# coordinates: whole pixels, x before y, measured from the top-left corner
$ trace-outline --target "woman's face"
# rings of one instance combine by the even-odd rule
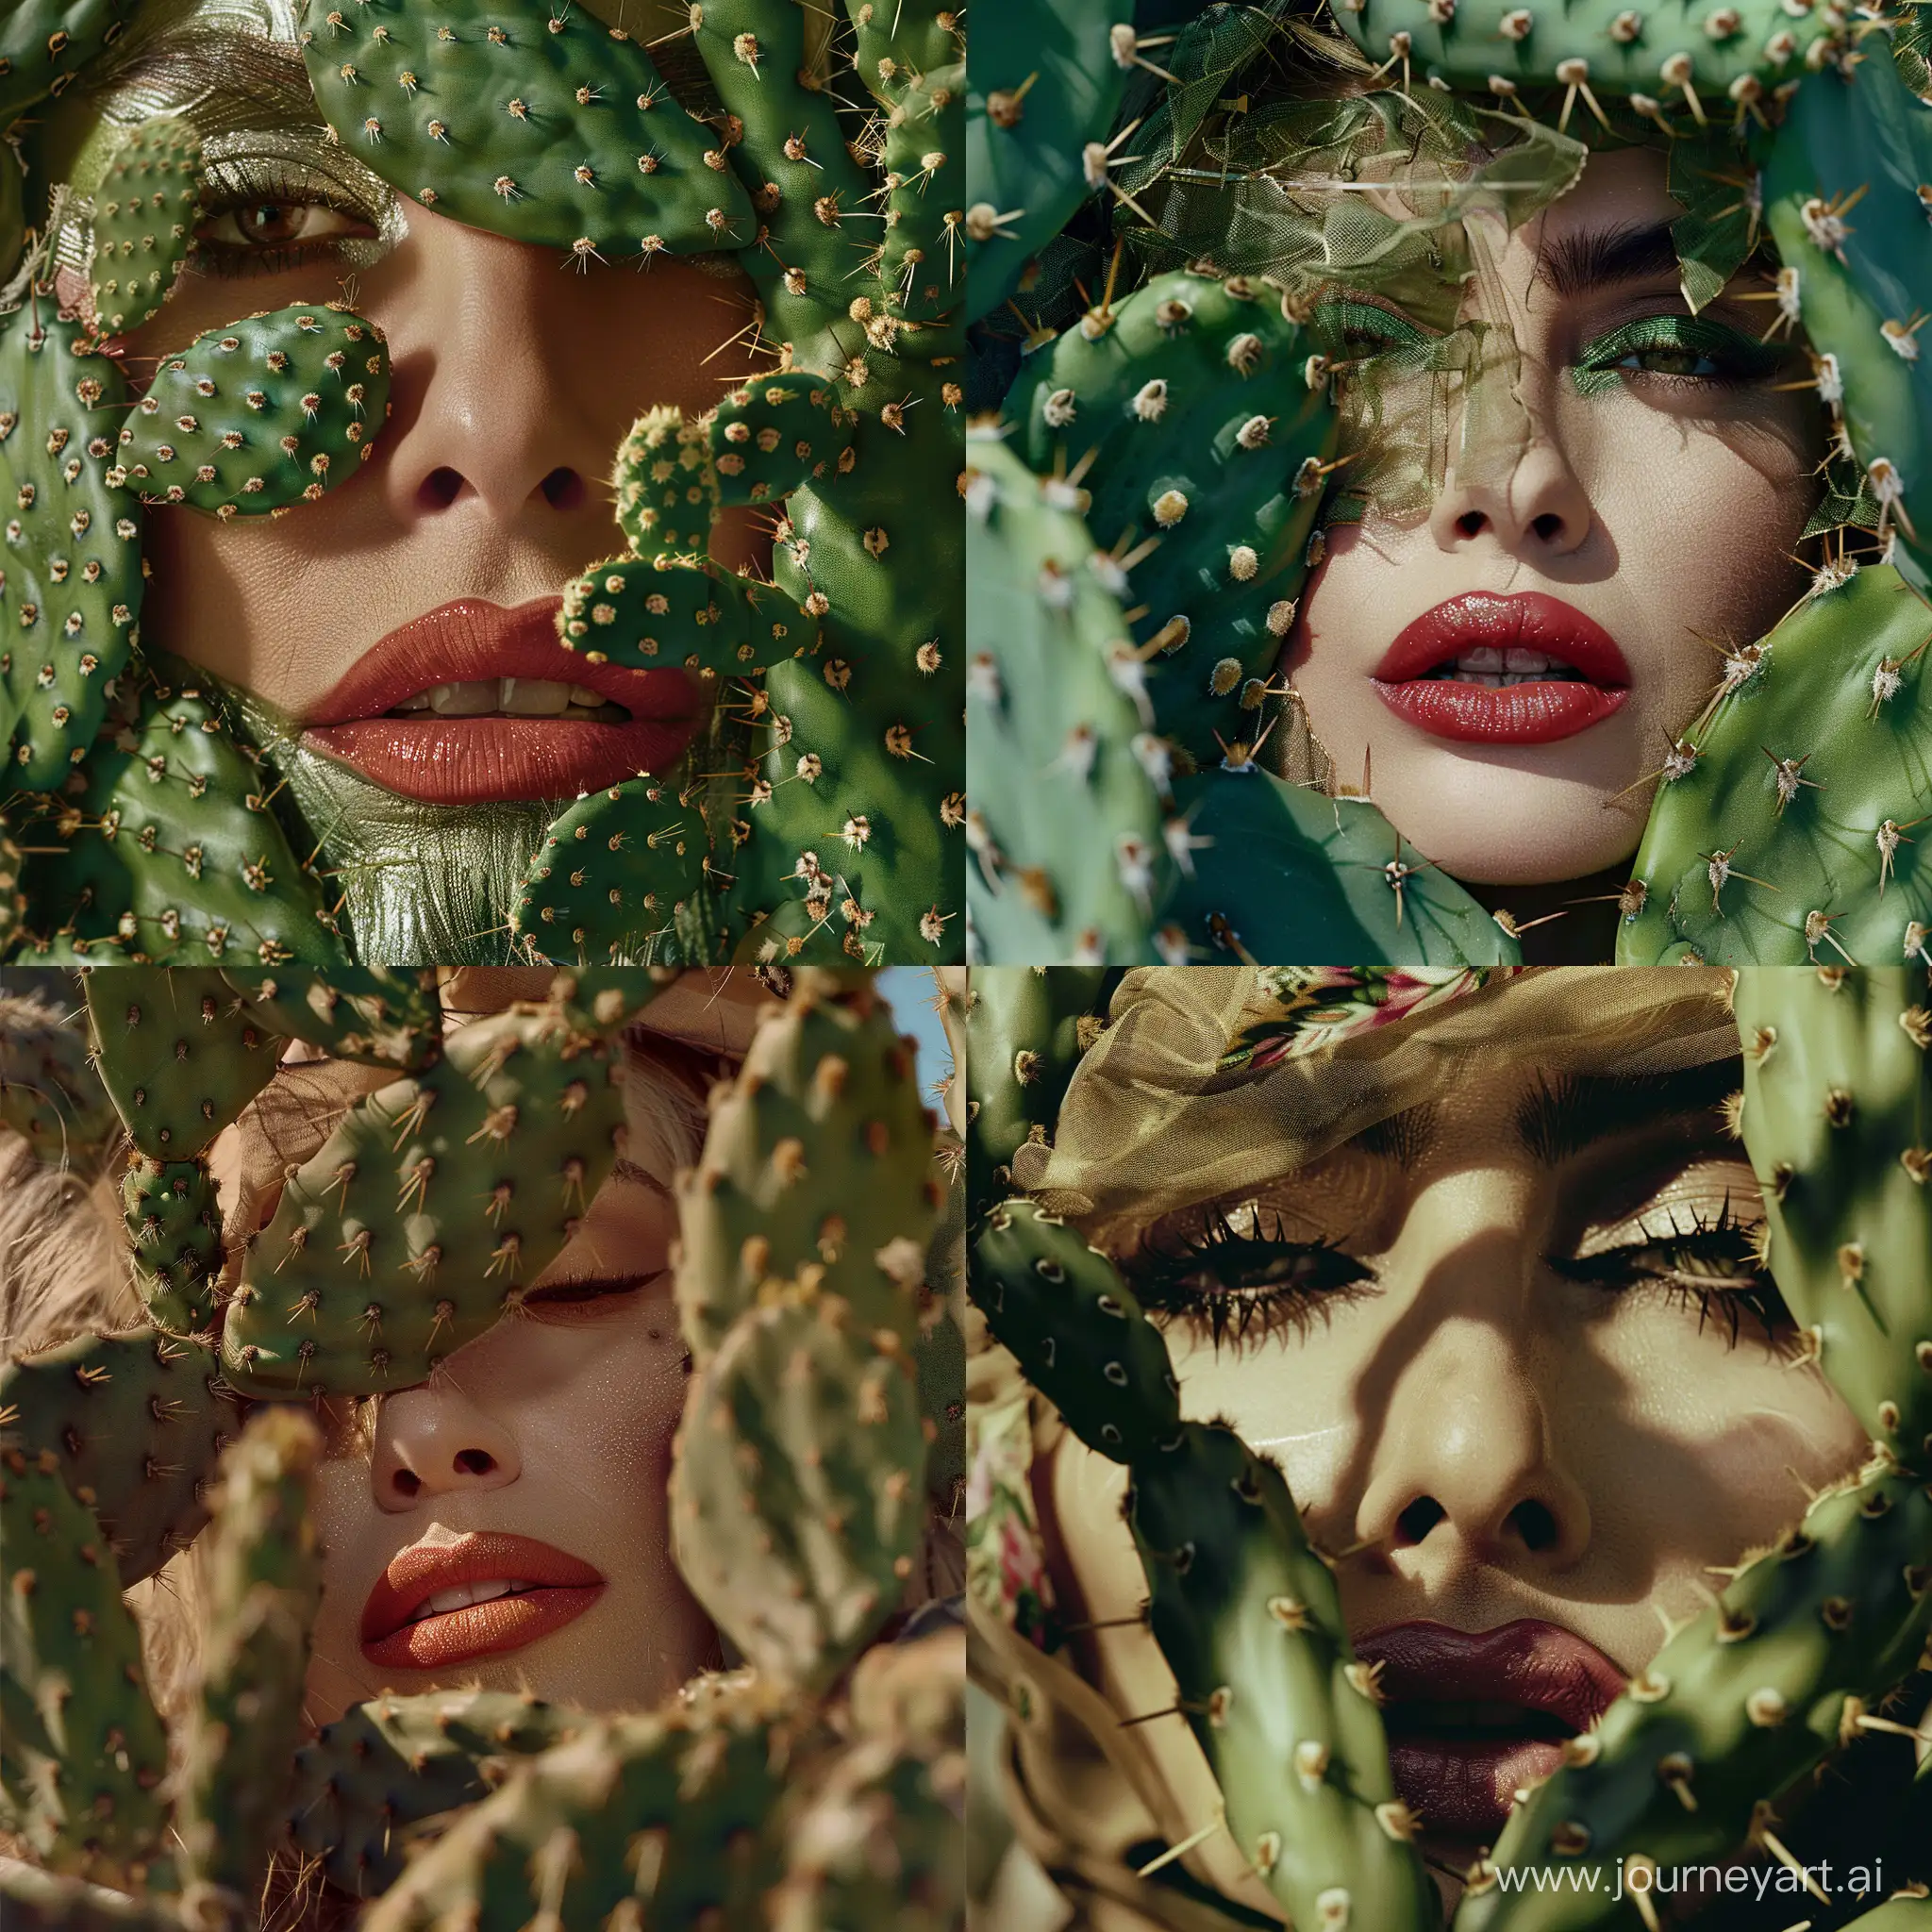
[[[665,1174],[622,1158],[571,1241],[534,1284],[524,1311],[453,1354],[429,1383],[379,1400],[367,1448],[341,1412],[334,1453],[319,1468],[314,1522],[325,1552],[325,1587],[308,1682],[307,1717],[319,1726],[390,1686],[408,1694],[462,1681],[600,1708],[649,1707],[718,1657],[715,1636],[670,1557],[667,1488],[689,1367],[670,1291],[669,1250],[677,1222]],[[632,1150],[664,1145],[641,1110],[662,1104],[633,1060],[629,1094]]]
[[[159,314],[120,341],[135,383],[144,384],[159,356],[243,313],[342,297],[388,336],[393,411],[369,462],[325,498],[281,517],[220,521],[181,507],[151,509],[144,544],[154,565],[142,623],[145,637],[253,693],[308,729],[304,741],[391,791],[449,806],[569,796],[670,764],[691,737],[701,704],[682,672],[598,670],[562,650],[552,625],[565,581],[623,547],[608,484],[614,452],[638,413],[656,404],[701,412],[748,371],[752,290],[741,273],[721,277],[665,255],[649,263],[582,261],[456,223],[407,201],[322,151],[304,70],[291,49],[285,125],[271,136],[233,136],[242,154],[209,172],[190,263]],[[757,552],[750,522],[732,512],[713,549],[727,565],[749,565]]]
[[[1260,1189],[1107,1237],[1129,1281],[1163,1325],[1189,1418],[1227,1420],[1250,1445],[1278,1460],[1313,1541],[1335,1554],[1342,1613],[1358,1655],[1380,1660],[1396,1789],[1423,1822],[1424,1849],[1461,1869],[1497,1838],[1516,1787],[1555,1768],[1560,1739],[1589,1725],[1680,1623],[1708,1603],[1713,1570],[1773,1540],[1866,1448],[1862,1430],[1815,1367],[1801,1367],[1789,1313],[1750,1257],[1762,1200],[1719,1107],[1741,1083],[1736,1059],[1651,1079],[1587,1073],[1561,1078],[1473,1056],[1425,1102]],[[1146,1585],[1117,1512],[1125,1473],[1066,1437],[1055,1454],[1048,1491],[1071,1618],[1133,1618]],[[1172,1681],[1145,1627],[1097,1630],[1089,1664],[1117,1709],[1150,1712],[1173,1702]],[[1142,1731],[1190,1819],[1212,1816],[1213,1785],[1189,1731],[1172,1723]],[[1255,1881],[1223,1840],[1221,1881],[1242,1891]]]
[[[1814,472],[1824,452],[1824,416],[1814,391],[1778,388],[1805,377],[1803,358],[1769,354],[1759,341],[1776,309],[1742,297],[1767,284],[1742,275],[1693,320],[1680,294],[1662,155],[1635,149],[1593,154],[1578,186],[1507,238],[1489,217],[1473,225],[1477,252],[1495,271],[1474,277],[1461,318],[1508,332],[1520,356],[1520,412],[1507,405],[1508,370],[1484,372],[1484,408],[1450,425],[1448,470],[1425,515],[1333,525],[1285,660],[1342,784],[1369,788],[1394,825],[1442,869],[1474,884],[1524,884],[1574,879],[1624,861],[1637,847],[1657,774],[1721,676],[1720,651],[1758,640],[1806,587],[1794,553],[1821,490]],[[1373,355],[1402,336],[1357,303],[1348,354]]]

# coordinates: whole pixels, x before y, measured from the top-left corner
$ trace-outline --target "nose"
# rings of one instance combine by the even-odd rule
[[[510,1433],[453,1384],[434,1383],[384,1398],[379,1408],[372,1462],[372,1484],[378,1507],[392,1511],[408,1510],[424,1499],[460,1491],[498,1489],[517,1480],[522,1471],[517,1444]]]
[[[553,253],[415,208],[411,212],[408,283],[384,307],[391,352],[392,416],[380,451],[393,509],[405,521],[455,513],[479,514],[499,526],[548,523],[579,511],[608,536],[608,511],[590,484],[603,474],[629,418],[615,393],[608,410],[596,408],[597,387],[559,381],[549,358],[587,352],[592,345],[569,342],[558,310],[566,296]]]
[[[1491,546],[1514,561],[1546,565],[1579,550],[1591,534],[1593,519],[1591,500],[1563,446],[1537,424],[1527,444],[1465,443],[1432,508],[1429,527],[1440,548],[1447,553],[1474,553]]]
[[[1454,1253],[1430,1271],[1417,1313],[1427,1316],[1431,1301],[1444,1309],[1393,1379],[1357,1511],[1357,1537],[1407,1573],[1435,1572],[1440,1581],[1474,1564],[1550,1574],[1578,1559],[1591,1544],[1591,1515],[1587,1493],[1567,1468],[1553,1424],[1562,1408],[1554,1375],[1558,1359],[1525,1309],[1521,1236],[1466,1229]]]

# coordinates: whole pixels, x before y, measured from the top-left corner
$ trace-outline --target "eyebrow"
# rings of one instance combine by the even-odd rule
[[[1714,1134],[1720,1130],[1718,1112],[1725,1099],[1743,1085],[1740,1055],[1659,1075],[1569,1074],[1541,1079],[1518,1104],[1513,1122],[1520,1141],[1541,1163],[1552,1168],[1598,1141],[1637,1129],[1706,1114]]]
[[[674,1199],[671,1188],[658,1175],[626,1158],[618,1157],[612,1170],[612,1177],[640,1185],[668,1200]]]
[[[1591,289],[1668,275],[1674,279],[1682,273],[1670,222],[1582,229],[1557,237],[1541,251],[1536,274],[1559,298],[1572,298]]]
[[[1715,1133],[1722,1103],[1742,1085],[1741,1057],[1734,1057],[1659,1075],[1559,1074],[1541,1077],[1517,1105],[1512,1124],[1521,1144],[1542,1165],[1555,1167],[1596,1142],[1633,1130],[1708,1113]],[[1365,1153],[1393,1161],[1406,1172],[1415,1170],[1436,1142],[1440,1119],[1439,1104],[1424,1100],[1359,1130],[1353,1142]]]

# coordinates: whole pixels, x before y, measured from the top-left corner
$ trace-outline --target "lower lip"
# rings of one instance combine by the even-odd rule
[[[608,1586],[601,1584],[574,1587],[541,1587],[424,1619],[361,1647],[369,1662],[382,1668],[425,1671],[450,1668],[476,1658],[518,1650],[573,1623],[597,1601]]]
[[[1606,720],[1621,708],[1629,695],[1627,688],[1600,686],[1584,680],[1540,680],[1499,689],[1434,676],[1398,681],[1372,680],[1379,696],[1391,708],[1431,735],[1452,741],[1494,743],[1541,744],[1570,737]]]
[[[569,721],[556,718],[438,718],[434,716],[385,717],[308,728],[302,741],[347,763],[376,785],[425,803],[462,806],[508,801],[568,798],[644,774],[664,772],[683,754],[696,728],[692,718],[634,718],[623,724]]]
[[[1390,1762],[1398,1795],[1418,1817],[1424,1832],[1492,1840],[1507,1820],[1516,1791],[1553,1774],[1562,1763],[1562,1746],[1547,1740],[1498,1736],[1458,1738],[1413,1735],[1390,1739]]]

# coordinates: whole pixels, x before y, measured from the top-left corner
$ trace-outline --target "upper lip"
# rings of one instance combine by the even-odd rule
[[[1464,651],[1483,646],[1533,648],[1568,664],[1591,681],[1605,686],[1628,686],[1631,675],[1627,662],[1610,635],[1580,610],[1543,591],[1505,594],[1472,591],[1441,602],[1409,623],[1391,643],[1373,675],[1390,683],[1420,676]]]
[[[591,661],[585,654],[565,650],[554,625],[562,600],[553,595],[507,608],[478,598],[458,597],[388,632],[308,712],[308,725],[330,725],[383,716],[409,697],[441,684],[511,677],[573,684],[627,708],[635,719],[694,716],[700,701],[689,678],[667,679],[660,673]]]
[[[498,1579],[516,1579],[549,1587],[586,1587],[607,1581],[595,1568],[541,1541],[502,1532],[473,1532],[455,1544],[416,1544],[396,1554],[371,1591],[362,1611],[358,1640],[366,1646],[380,1641],[405,1626],[423,1601],[458,1585]]]
[[[1391,1704],[1465,1701],[1516,1705],[1557,1718],[1577,1733],[1588,1730],[1625,1688],[1624,1675],[1607,1656],[1574,1633],[1541,1619],[1519,1619],[1481,1632],[1469,1632],[1426,1621],[1391,1624],[1354,1641],[1358,1657],[1382,1664],[1379,1687],[1385,1701]]]

